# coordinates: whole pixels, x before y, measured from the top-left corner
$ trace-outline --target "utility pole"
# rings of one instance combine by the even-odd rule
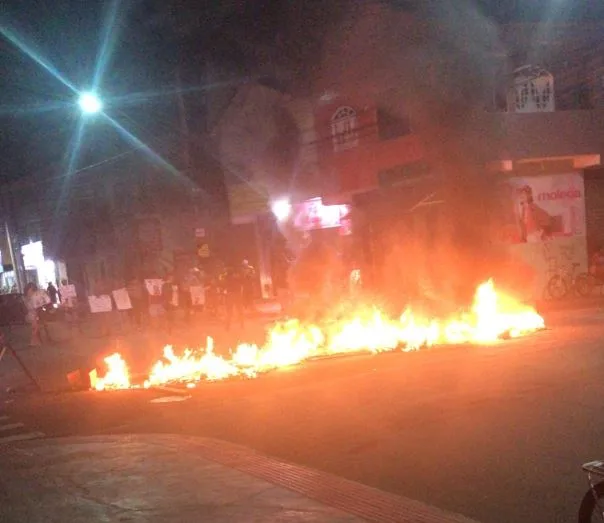
[[[15,256],[14,245],[14,236],[12,232],[13,228],[13,213],[11,193],[11,187],[5,185],[2,189],[2,196],[4,212],[4,223],[6,239],[8,246],[11,262],[15,276],[15,280],[17,285],[17,290],[22,293],[24,289],[20,260]]]

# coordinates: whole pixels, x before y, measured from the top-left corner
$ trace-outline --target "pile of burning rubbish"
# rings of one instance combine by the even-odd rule
[[[533,308],[497,290],[491,279],[477,288],[472,306],[466,311],[449,318],[432,318],[416,314],[410,307],[398,318],[391,318],[377,307],[371,306],[358,308],[346,317],[325,325],[307,323],[293,319],[276,323],[269,331],[265,342],[262,346],[244,343],[239,345],[223,357],[215,353],[212,339],[208,338],[206,347],[198,349],[186,349],[180,354],[176,354],[172,346],[165,346],[162,357],[152,366],[144,383],[133,384],[127,363],[118,352],[105,358],[107,372],[102,376],[91,378],[93,388],[99,391],[161,386],[178,383],[193,388],[197,382],[221,380],[236,377],[254,378],[271,370],[297,365],[314,358],[351,353],[376,353],[398,350],[407,352],[438,345],[481,344],[493,343],[505,337],[519,337],[544,328],[544,320]]]

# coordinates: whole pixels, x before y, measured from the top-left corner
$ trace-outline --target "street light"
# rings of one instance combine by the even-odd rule
[[[102,103],[96,94],[89,92],[85,92],[80,95],[78,102],[79,106],[83,113],[90,114],[98,113],[102,108]]]

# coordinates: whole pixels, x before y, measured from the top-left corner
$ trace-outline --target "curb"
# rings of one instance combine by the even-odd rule
[[[22,448],[39,445],[41,440],[44,445],[64,445],[88,443],[98,443],[145,444],[151,446],[167,448],[176,453],[188,452],[192,459],[196,455],[294,492],[310,499],[373,523],[478,523],[477,521],[461,515],[442,510],[424,503],[386,492],[324,472],[271,458],[246,447],[219,440],[201,437],[157,434],[159,435],[141,435],[68,437],[40,440],[36,442],[18,444],[17,447]]]
[[[165,443],[175,442],[181,450],[183,440],[196,450],[197,455],[287,489],[324,504],[375,523],[479,523],[462,515],[445,511],[427,504],[392,494],[349,480],[324,472],[271,458],[246,447],[215,439],[195,437],[162,436]]]

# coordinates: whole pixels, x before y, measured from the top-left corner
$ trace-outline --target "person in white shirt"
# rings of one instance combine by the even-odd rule
[[[30,346],[41,346],[42,344],[40,333],[40,327],[39,308],[43,306],[44,304],[42,300],[43,298],[39,292],[36,285],[30,282],[25,286],[25,302],[27,310],[26,320],[31,326],[31,337]]]
[[[81,329],[78,323],[77,297],[75,285],[69,284],[66,279],[62,279],[59,288],[59,293],[61,305],[65,312],[65,319],[70,326],[72,331],[77,326]]]

